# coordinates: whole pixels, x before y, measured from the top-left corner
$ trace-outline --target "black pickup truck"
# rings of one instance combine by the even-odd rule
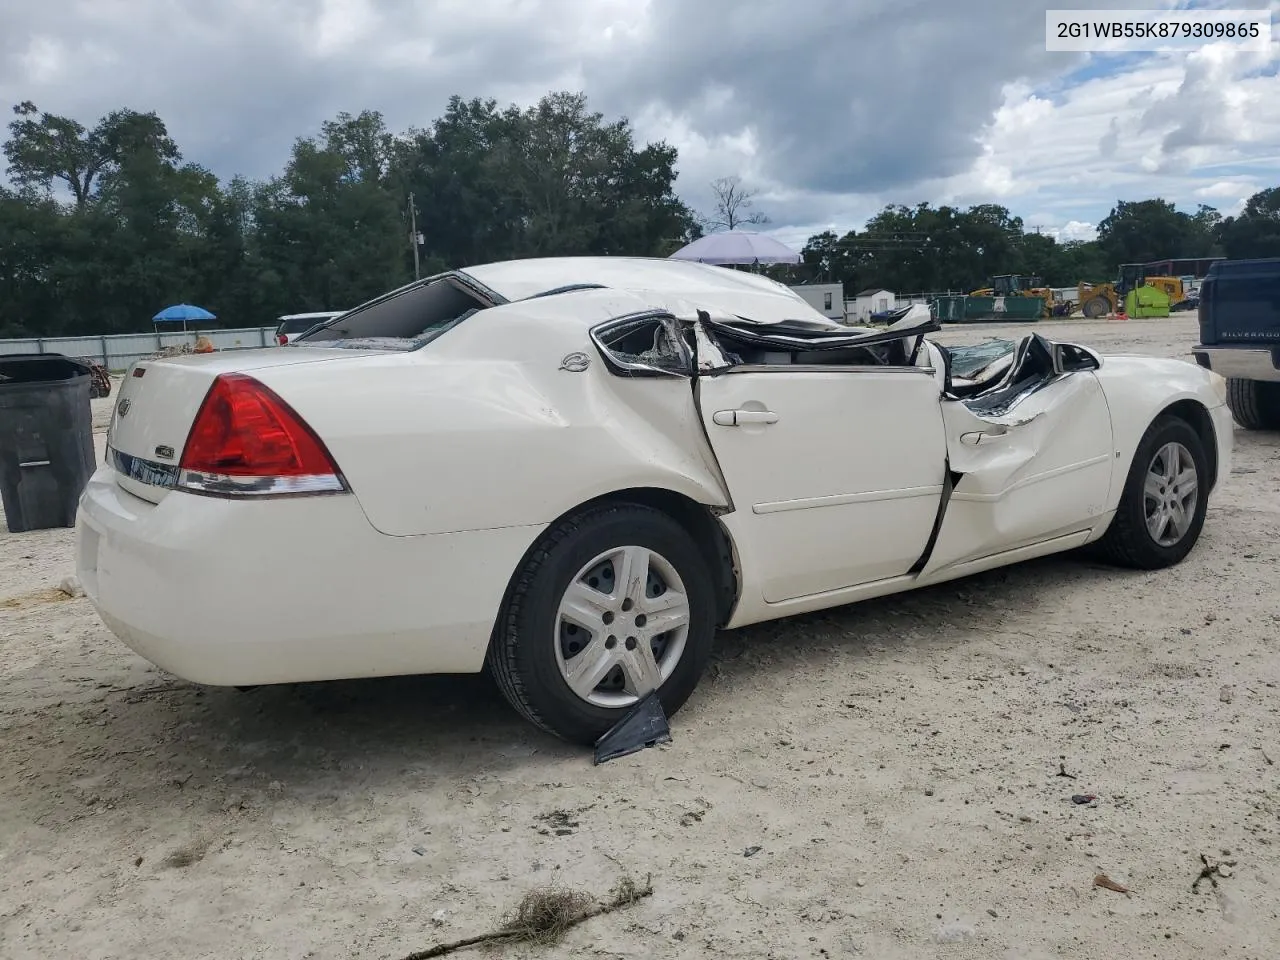
[[[1280,258],[1267,259],[1220,261],[1212,264],[1200,288],[1199,314],[1200,342],[1192,350],[1197,363],[1226,377],[1228,381],[1228,403],[1236,421],[1248,430],[1280,430]]]

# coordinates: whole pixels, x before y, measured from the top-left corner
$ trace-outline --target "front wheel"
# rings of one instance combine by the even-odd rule
[[[1166,415],[1154,422],[1138,445],[1115,516],[1098,546],[1105,557],[1122,566],[1151,570],[1171,566],[1182,561],[1196,544],[1203,525],[1209,490],[1208,462],[1203,440],[1185,420]]]
[[[592,744],[641,699],[655,689],[667,715],[674,714],[690,696],[707,663],[715,631],[715,595],[711,577],[698,546],[677,522],[662,512],[640,505],[612,504],[587,510],[556,525],[543,538],[516,577],[490,645],[486,665],[506,698],[518,712],[542,729],[571,742]]]

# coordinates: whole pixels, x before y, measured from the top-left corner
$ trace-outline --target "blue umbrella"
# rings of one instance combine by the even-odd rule
[[[194,320],[212,320],[216,319],[215,315],[200,307],[187,304],[178,304],[166,308],[153,317],[153,321],[158,322],[164,321],[183,322]]]

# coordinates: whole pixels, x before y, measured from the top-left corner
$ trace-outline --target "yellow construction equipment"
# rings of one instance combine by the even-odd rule
[[[1181,278],[1168,276],[1146,276],[1143,264],[1122,264],[1119,281],[1094,284],[1082,281],[1077,286],[1077,301],[1084,317],[1092,319],[1120,312],[1122,308],[1127,315],[1136,318],[1169,316],[1169,307],[1186,299],[1186,292]]]
[[[1032,276],[1012,275],[1001,275],[992,277],[990,286],[973,291],[968,295],[978,297],[1036,297],[1045,301],[1042,317],[1048,318],[1053,314],[1054,299],[1052,290],[1041,285],[1041,278]]]
[[[1144,277],[1144,285],[1154,287],[1163,291],[1169,299],[1171,307],[1185,299],[1187,295],[1182,279],[1178,277],[1168,276]]]

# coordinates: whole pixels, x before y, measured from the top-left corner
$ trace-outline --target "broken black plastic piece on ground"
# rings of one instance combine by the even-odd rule
[[[655,691],[642,698],[617,724],[598,739],[595,746],[594,764],[598,764],[637,752],[661,743],[669,743],[672,739],[666,715]]]

